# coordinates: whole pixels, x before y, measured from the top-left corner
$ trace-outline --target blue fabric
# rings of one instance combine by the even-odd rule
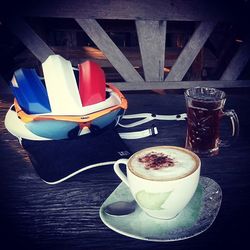
[[[35,70],[36,69],[25,69],[21,68],[21,69],[16,70],[14,74],[18,86],[17,87],[12,85],[12,89],[13,93],[22,109],[27,113],[30,114],[38,114],[47,113],[51,112],[51,109],[47,92],[45,87],[42,82],[39,78]]]

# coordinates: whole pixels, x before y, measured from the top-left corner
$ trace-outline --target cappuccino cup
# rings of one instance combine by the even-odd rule
[[[199,182],[201,162],[199,157],[194,153],[184,148],[173,146],[157,146],[144,149],[135,153],[128,159],[120,159],[114,163],[114,171],[118,176],[129,188],[133,196],[137,203],[144,212],[150,216],[159,219],[171,219],[177,216],[187,205],[193,196],[197,188]],[[120,164],[126,165],[126,175],[121,171]]]

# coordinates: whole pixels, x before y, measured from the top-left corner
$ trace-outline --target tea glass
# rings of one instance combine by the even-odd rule
[[[185,96],[187,112],[187,131],[185,147],[186,148],[192,151],[200,156],[204,156],[204,157],[217,155],[221,146],[223,147],[230,146],[237,137],[239,133],[239,122],[238,117],[236,113],[233,109],[224,111],[224,107],[226,100],[226,96],[225,92],[218,89],[206,87],[195,87],[186,90],[184,94]],[[221,126],[221,121],[223,117],[229,117],[231,121],[232,127],[232,136],[226,140],[221,140],[220,135]]]

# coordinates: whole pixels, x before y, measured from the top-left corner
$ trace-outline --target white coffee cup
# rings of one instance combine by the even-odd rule
[[[128,159],[121,159],[115,162],[114,167],[114,171],[123,182],[129,187],[132,194],[138,205],[150,216],[160,219],[171,219],[177,216],[186,206],[194,195],[199,182],[201,162],[199,157],[194,153],[184,148],[173,146],[157,146],[144,149],[135,153]],[[120,169],[120,164],[125,164],[127,177]]]

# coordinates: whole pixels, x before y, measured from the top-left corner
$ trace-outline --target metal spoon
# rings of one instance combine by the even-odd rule
[[[119,201],[112,203],[108,205],[104,208],[104,212],[110,215],[115,216],[121,216],[130,214],[134,212],[136,207],[136,203],[134,200],[130,202],[124,201]]]

